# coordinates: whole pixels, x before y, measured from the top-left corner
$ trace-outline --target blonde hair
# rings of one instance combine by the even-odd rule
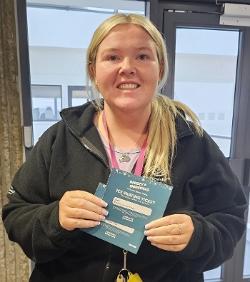
[[[195,134],[202,136],[202,129],[198,119],[194,112],[187,106],[181,102],[172,100],[166,96],[158,94],[152,101],[152,108],[149,123],[148,147],[144,170],[144,175],[151,177],[158,178],[163,181],[171,183],[171,170],[176,151],[177,138],[176,121],[178,117],[184,120],[193,132]]]
[[[157,178],[169,183],[171,183],[171,170],[174,159],[177,140],[176,119],[179,115],[188,125],[192,124],[193,132],[199,135],[202,135],[202,130],[197,117],[187,106],[180,102],[174,101],[167,97],[159,94],[154,97],[152,101],[152,108],[149,123],[148,148],[146,153],[144,171],[145,176]],[[98,49],[101,43],[115,26],[123,24],[134,24],[139,26],[147,32],[155,43],[158,61],[160,66],[160,75],[159,90],[165,84],[168,72],[168,67],[166,46],[163,37],[150,20],[143,16],[132,14],[115,14],[103,22],[96,30],[93,36],[87,51],[87,72],[93,84],[95,84],[95,74],[94,70]],[[98,102],[94,104],[98,110],[102,110],[102,105]]]

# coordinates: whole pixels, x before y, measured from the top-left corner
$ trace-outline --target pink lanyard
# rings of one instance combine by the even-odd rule
[[[119,165],[116,158],[115,153],[115,151],[111,143],[110,144],[110,139],[109,132],[107,124],[105,112],[103,110],[102,119],[104,128],[108,137],[109,146],[111,158],[111,164],[112,168],[114,168],[119,169]],[[147,145],[147,138],[146,138],[141,148],[141,150],[137,161],[135,166],[134,175],[139,176],[141,176],[143,168],[145,156]]]

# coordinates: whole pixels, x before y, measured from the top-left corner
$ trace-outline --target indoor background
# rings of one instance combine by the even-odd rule
[[[198,116],[202,125],[215,141],[228,159],[234,171],[238,176],[249,200],[250,172],[250,81],[250,1],[222,1],[218,0],[192,1],[177,1],[157,0],[145,1],[123,0],[0,0],[0,173],[0,207],[7,201],[6,196],[12,177],[42,133],[50,126],[60,119],[60,111],[64,108],[81,104],[93,98],[94,94],[85,71],[85,59],[86,49],[94,30],[104,19],[117,12],[142,14],[148,16],[157,26],[164,36],[167,45],[170,72],[167,84],[163,90],[163,94],[183,102],[190,106]],[[250,281],[250,214],[248,218],[247,230],[235,251],[233,258],[218,268],[205,273],[206,281],[243,282]],[[1,221],[0,226],[0,282],[27,281],[32,265],[17,245],[9,241]]]

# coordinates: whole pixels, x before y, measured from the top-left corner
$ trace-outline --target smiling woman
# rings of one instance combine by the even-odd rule
[[[193,122],[194,127],[199,135],[202,131],[196,117],[188,107],[178,102],[172,101],[166,97],[156,95],[166,81],[168,70],[167,55],[165,43],[160,33],[152,23],[144,17],[132,14],[126,16],[122,14],[118,14],[103,22],[95,32],[87,52],[88,72],[90,78],[97,89],[104,98],[104,108],[99,106],[99,111],[95,118],[95,124],[105,143],[108,139],[120,149],[125,150],[133,150],[142,146],[146,138],[152,149],[148,151],[145,167],[145,176],[156,176],[169,181],[170,177],[170,169],[173,159],[176,141],[175,118],[178,114],[186,113]],[[107,122],[109,133],[105,129],[101,121],[104,111]],[[155,155],[161,156],[156,160]],[[165,120],[170,121],[165,124]]]
[[[123,112],[126,116],[130,113],[129,117],[134,120],[136,115],[141,119],[144,115],[147,122],[151,111],[151,104],[152,98],[157,92],[158,82],[160,79],[160,65],[158,61],[156,48],[153,40],[145,30],[138,26],[131,24],[124,24],[113,28],[111,33],[103,40],[98,49],[95,63],[92,67],[95,74],[95,82],[105,101],[105,109],[107,117],[110,115],[110,111],[116,111]]]
[[[203,272],[216,267],[230,257],[245,228],[244,213],[247,207],[245,198],[237,179],[233,174],[226,159],[207,133],[202,130],[196,117],[190,109],[183,104],[157,94],[166,79],[167,69],[166,47],[162,36],[153,24],[144,16],[117,14],[107,19],[99,26],[94,34],[87,52],[87,67],[89,76],[103,98],[61,111],[62,120],[45,132],[31,153],[29,158],[14,177],[9,195],[9,203],[3,208],[3,220],[10,239],[19,243],[27,255],[36,262],[30,281],[61,281],[92,281],[101,282],[120,281],[119,272],[128,259],[128,266],[138,281],[151,282],[203,282]],[[116,222],[110,221],[109,211],[113,208],[95,194],[98,184],[107,182],[111,168],[120,169],[138,176],[152,178],[156,181],[164,182],[173,186],[172,193],[163,217],[150,222],[140,232],[146,235],[136,256],[79,230],[97,227],[104,220],[114,227]],[[128,237],[131,229],[126,217],[127,226],[123,231]],[[128,156],[125,163],[119,152]],[[135,204],[126,200],[130,207]],[[109,234],[116,235],[110,228]],[[144,210],[149,210],[145,203]]]

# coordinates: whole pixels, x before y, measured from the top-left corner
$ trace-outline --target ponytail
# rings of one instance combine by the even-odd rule
[[[202,137],[202,130],[198,118],[189,107],[180,102],[174,101],[167,97],[157,94],[152,103],[152,109],[149,124],[148,149],[146,154],[146,158],[144,170],[144,175],[150,177],[159,178],[163,181],[171,183],[171,170],[175,155],[176,145],[177,141],[176,120],[177,116],[181,118],[190,126],[188,122],[190,121],[196,134]]]

